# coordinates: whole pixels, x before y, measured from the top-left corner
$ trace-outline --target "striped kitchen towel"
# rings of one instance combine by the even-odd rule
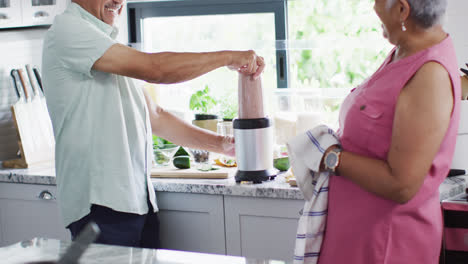
[[[308,264],[317,263],[319,258],[321,246],[326,226],[326,220],[328,208],[328,194],[329,172],[319,172],[321,161],[326,150],[331,146],[340,144],[339,140],[334,131],[326,126],[322,125],[296,136],[287,143],[288,151],[293,172],[296,178],[297,183],[305,199],[305,204],[300,218],[298,224],[294,257],[294,264],[300,264],[304,263]]]

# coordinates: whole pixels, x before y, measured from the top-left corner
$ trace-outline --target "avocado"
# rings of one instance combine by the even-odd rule
[[[178,156],[173,158],[173,164],[176,168],[183,169],[189,169],[190,167],[190,157],[187,155],[183,156]]]
[[[288,157],[284,157],[280,158],[274,159],[274,167],[277,169],[281,171],[286,171],[290,168],[290,164],[289,159]]]
[[[175,154],[174,157],[181,156],[189,156],[188,152],[181,146]]]

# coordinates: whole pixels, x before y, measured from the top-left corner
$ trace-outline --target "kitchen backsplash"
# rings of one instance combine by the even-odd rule
[[[10,106],[17,101],[17,97],[11,81],[10,74],[11,69],[24,68],[26,64],[37,66],[41,71],[43,39],[48,27],[31,27],[27,28],[0,30],[0,161],[15,158],[18,150],[17,137],[11,115]],[[124,8],[121,18],[117,21],[120,33],[117,40],[122,43],[128,43],[127,35],[128,31],[126,24],[127,18],[127,13]]]
[[[47,29],[41,28],[27,28],[29,29],[0,30],[0,160],[3,160],[15,158],[18,150],[17,138],[11,115],[10,107],[17,99],[16,94],[12,85],[10,74],[11,69],[23,67],[27,64],[41,66],[42,40]]]

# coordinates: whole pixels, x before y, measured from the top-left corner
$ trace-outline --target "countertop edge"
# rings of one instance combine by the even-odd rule
[[[258,184],[236,184],[233,178],[219,180],[187,179],[159,179],[152,178],[152,182],[154,187],[157,192],[169,192],[235,196],[255,197],[264,198],[291,199],[302,200],[303,196],[298,187],[290,187],[283,175],[279,175],[275,180]],[[0,169],[0,182],[7,183],[32,184],[43,185],[56,185],[56,179],[53,171],[49,170],[42,173],[31,171],[27,169],[14,169],[10,170],[4,169]],[[464,192],[468,186],[468,175],[446,178],[439,188],[440,201],[444,200]]]

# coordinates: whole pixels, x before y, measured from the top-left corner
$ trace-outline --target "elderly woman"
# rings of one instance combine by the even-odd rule
[[[438,263],[442,239],[442,220],[438,188],[448,173],[453,155],[459,119],[460,83],[455,53],[451,39],[439,23],[446,10],[447,0],[375,0],[374,8],[382,23],[384,35],[395,47],[376,73],[350,93],[345,100],[340,111],[340,127],[338,134],[342,144],[342,150],[332,146],[326,151],[323,165],[337,175],[330,178],[329,213],[319,264],[331,264],[419,263],[424,264]],[[338,162],[327,164],[327,157],[335,158]]]

